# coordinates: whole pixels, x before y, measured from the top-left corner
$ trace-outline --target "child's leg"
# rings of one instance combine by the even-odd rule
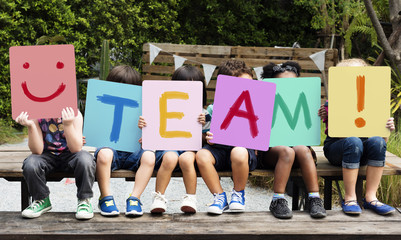
[[[107,148],[103,148],[98,151],[97,155],[96,166],[96,175],[100,192],[100,199],[101,199],[107,196],[111,195],[110,190],[110,184],[111,166],[113,158],[113,152],[111,149]]]
[[[133,189],[131,196],[137,197],[139,199],[146,187],[152,175],[154,169],[155,161],[155,156],[154,152],[150,151],[145,151],[142,156],[140,160],[140,165],[137,171],[136,171],[134,188]]]
[[[319,192],[318,180],[317,175],[316,166],[309,148],[305,146],[300,145],[298,146],[294,146],[293,149],[295,153],[295,163],[293,164],[299,165],[301,169],[303,179],[307,188],[308,192]]]
[[[160,192],[163,196],[169,183],[173,171],[176,167],[178,162],[178,156],[176,152],[170,151],[164,154],[162,158],[162,162],[160,167],[157,173],[156,182],[156,186],[155,191]]]
[[[263,160],[263,164],[266,166],[273,167],[275,168],[274,175],[274,185],[273,189],[275,193],[284,194],[286,186],[289,178],[293,163],[294,163],[295,153],[293,149],[289,147],[285,146],[276,146],[270,148],[265,154]]]
[[[95,178],[96,164],[92,155],[86,151],[82,150],[80,152],[74,153],[67,157],[68,162],[68,166],[74,171],[74,176],[76,180],[76,185],[78,189],[77,194],[77,198],[81,200],[91,198],[93,197],[93,193],[92,188]]]
[[[196,153],[196,162],[202,177],[207,186],[211,193],[215,194],[219,194],[224,192],[221,186],[218,174],[214,166],[216,162],[215,158],[214,157],[210,151],[206,149],[202,149]]]
[[[244,190],[248,179],[249,173],[248,152],[249,151],[245,148],[241,147],[234,147],[231,152],[231,157],[230,155],[232,171],[234,186],[234,190],[236,191],[240,191]]]
[[[190,151],[187,151],[179,156],[179,165],[181,169],[183,175],[183,179],[187,194],[196,194],[196,191],[197,177],[194,162],[195,164],[195,153]]]

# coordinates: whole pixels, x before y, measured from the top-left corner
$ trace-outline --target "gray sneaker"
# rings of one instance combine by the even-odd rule
[[[307,204],[307,208],[309,209],[310,216],[314,218],[323,218],[327,216],[326,210],[325,209],[323,205],[323,202],[321,198],[308,198]]]
[[[88,199],[78,200],[78,204],[76,213],[75,218],[81,220],[85,220],[93,218],[94,215],[92,205],[89,198]]]
[[[269,208],[273,215],[277,218],[283,219],[287,219],[292,218],[292,211],[289,209],[287,200],[283,198],[280,198],[276,200],[272,200],[272,201]]]

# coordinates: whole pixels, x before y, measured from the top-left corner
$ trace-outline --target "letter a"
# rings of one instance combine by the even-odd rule
[[[254,138],[258,135],[258,131],[257,124],[258,117],[255,115],[252,103],[249,92],[248,90],[242,92],[233,105],[231,106],[229,111],[220,127],[220,129],[222,129],[226,130],[230,124],[234,116],[248,119],[250,127],[251,136]],[[244,101],[245,101],[245,103],[246,111],[241,110],[239,109]]]

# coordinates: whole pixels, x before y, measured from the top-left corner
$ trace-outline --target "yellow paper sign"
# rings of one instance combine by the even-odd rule
[[[329,97],[328,106],[328,135],[331,137],[366,137],[377,136],[388,137],[390,132],[385,126],[387,121],[390,116],[390,97],[391,69],[388,67],[330,67],[329,72],[328,93]]]

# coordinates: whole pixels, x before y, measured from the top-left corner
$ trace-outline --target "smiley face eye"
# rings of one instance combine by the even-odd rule
[[[23,65],[24,70],[25,69],[28,69],[30,66],[28,62],[25,62]]]
[[[60,69],[64,68],[64,63],[63,63],[59,61],[60,62],[57,62],[56,66],[59,70]]]

